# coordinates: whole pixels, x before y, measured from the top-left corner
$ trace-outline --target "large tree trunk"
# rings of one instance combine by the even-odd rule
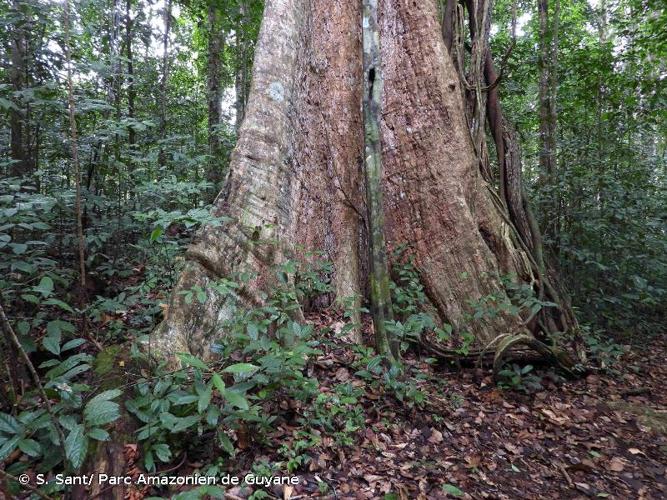
[[[225,188],[215,201],[213,213],[224,218],[222,227],[205,226],[186,254],[187,263],[171,299],[166,318],[154,336],[153,349],[166,354],[185,350],[208,357],[210,343],[224,335],[220,324],[232,313],[228,303],[208,285],[214,280],[244,272],[256,273],[239,293],[249,305],[262,303],[262,291],[270,291],[273,283],[270,266],[304,250],[321,250],[335,264],[332,280],[338,298],[367,294],[369,273],[367,254],[368,237],[363,195],[360,188],[363,149],[361,31],[362,24],[361,1],[268,0],[255,56],[251,94]],[[506,297],[501,276],[512,274],[529,283],[535,279],[529,248],[521,244],[507,210],[480,171],[480,164],[466,119],[460,81],[443,39],[435,1],[381,0],[379,26],[384,85],[380,126],[383,168],[382,184],[387,253],[405,244],[416,265],[428,297],[443,321],[450,323],[457,332],[471,332],[478,348],[484,347],[500,335],[525,331],[524,318],[501,313],[472,322],[474,304],[489,296]],[[202,286],[209,294],[204,304],[186,304],[182,290]]]

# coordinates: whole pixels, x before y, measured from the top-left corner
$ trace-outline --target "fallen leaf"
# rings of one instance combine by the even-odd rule
[[[346,368],[342,367],[336,371],[335,376],[336,379],[342,382],[346,381],[350,378],[349,372]]]
[[[481,456],[479,455],[472,455],[474,456],[470,456],[466,457],[466,467],[471,468],[478,468],[481,462]]]
[[[624,464],[621,458],[619,457],[613,457],[610,461],[608,465],[608,469],[615,472],[620,472],[624,470]]]
[[[509,451],[514,454],[519,454],[521,450],[516,446],[509,443],[504,443],[504,447]]]
[[[430,437],[428,438],[428,442],[433,443],[438,443],[442,442],[444,438],[442,433],[436,429],[432,428]]]

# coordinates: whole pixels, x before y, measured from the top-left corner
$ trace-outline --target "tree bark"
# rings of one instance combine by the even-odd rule
[[[70,7],[69,0],[66,0],[64,4],[64,42],[63,46],[65,58],[67,81],[68,112],[70,128],[70,140],[72,163],[74,168],[75,192],[75,207],[78,247],[79,267],[80,301],[81,306],[85,305],[86,285],[85,248],[85,237],[83,229],[82,210],[81,177],[81,172],[78,149],[78,139],[76,117],[76,109],[74,97],[71,52],[70,46],[71,42],[70,37]]]
[[[131,14],[132,0],[126,0],[125,23],[125,45],[127,61],[127,95],[128,117],[133,120],[135,113],[135,103],[136,91],[134,87],[134,71],[133,48],[133,21]],[[136,134],[132,125],[130,126],[128,134],[128,145],[133,146],[136,142]]]
[[[560,204],[557,185],[557,146],[556,139],[557,113],[556,102],[557,80],[558,37],[560,10],[560,0],[555,0],[550,15],[549,0],[538,0],[539,38],[539,49],[538,66],[540,71],[538,96],[539,100],[540,174],[540,183],[546,193],[546,201],[543,220],[545,221],[545,233],[548,239],[554,243],[550,247],[558,249],[556,242],[560,231]]]
[[[222,79],[222,58],[224,47],[224,39],[225,35],[220,22],[220,11],[213,2],[209,4],[207,17],[208,21],[208,56],[207,79],[208,103],[208,137],[210,161],[207,178],[212,184],[216,194],[219,189],[223,174],[219,132],[217,128],[221,123]]]
[[[361,58],[361,2],[350,0],[331,3],[325,0],[267,0],[256,52],[251,91],[246,114],[231,161],[228,181],[214,204],[213,213],[224,218],[222,227],[204,226],[186,254],[187,264],[172,295],[166,318],[153,336],[152,350],[164,355],[185,350],[208,358],[211,343],[224,335],[223,322],[233,312],[224,298],[209,286],[212,281],[250,271],[255,276],[238,292],[248,307],[262,303],[263,293],[272,291],[272,266],[288,257],[301,256],[308,250],[321,250],[334,266],[332,281],[338,298],[367,295],[371,268],[365,258],[371,238],[366,228],[363,193],[359,189],[364,139],[362,109],[364,75]],[[503,334],[525,332],[525,319],[502,312],[472,321],[476,306],[490,297],[507,298],[501,277],[513,273],[518,281],[533,282],[535,278],[529,249],[518,240],[516,227],[490,183],[480,173],[480,159],[468,127],[459,79],[442,36],[436,1],[381,0],[378,8],[383,84],[380,130],[382,165],[382,209],[385,220],[387,254],[400,247],[412,256],[428,298],[442,320],[451,324],[457,333],[473,333],[476,347],[483,348]],[[198,285],[208,292],[205,304],[186,304],[182,292]]]
[[[238,131],[244,118],[248,98],[249,84],[248,80],[249,76],[248,72],[249,46],[244,27],[248,21],[248,6],[245,0],[239,0],[239,22],[236,27],[235,33],[236,39],[236,52],[237,56],[235,78],[235,109],[236,113],[235,124],[236,130]]]
[[[34,170],[34,163],[29,152],[30,136],[30,128],[29,109],[22,104],[21,99],[17,99],[10,111],[10,149],[13,162],[10,169],[10,176],[19,177],[29,174]],[[18,93],[26,89],[28,74],[27,67],[28,63],[27,54],[28,39],[25,32],[29,28],[28,21],[24,20],[13,25],[12,34],[9,41],[9,55],[10,65],[8,69],[9,80],[14,92]],[[24,15],[21,11],[21,6],[19,2],[13,1],[12,6],[15,15],[19,18]]]
[[[380,33],[378,27],[378,0],[363,0],[363,19],[362,24],[364,92],[362,99],[365,143],[364,171],[369,238],[368,241],[369,253],[370,299],[376,348],[379,353],[388,356],[392,361],[399,358],[398,344],[387,329],[387,321],[392,320],[392,310],[390,288],[390,280],[386,250],[382,179],[383,174],[380,137],[380,120],[382,109],[383,82],[380,45]]]
[[[169,66],[169,38],[171,26],[171,22],[172,0],[167,0],[164,12],[164,24],[165,28],[162,41],[162,68],[159,89],[160,96],[159,99],[159,133],[160,147],[158,155],[158,166],[164,166],[166,162],[165,142],[167,134],[167,112],[168,90]]]

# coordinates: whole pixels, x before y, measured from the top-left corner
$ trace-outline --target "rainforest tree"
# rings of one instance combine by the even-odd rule
[[[153,338],[154,348],[163,353],[189,351],[205,357],[229,314],[224,297],[215,294],[211,281],[251,274],[241,293],[248,306],[260,304],[274,283],[269,269],[292,255],[322,249],[335,266],[332,279],[337,299],[368,295],[365,290],[375,288],[370,272],[377,259],[375,251],[370,266],[367,261],[368,247],[377,242],[373,229],[383,216],[387,254],[402,246],[414,260],[431,306],[457,333],[472,332],[476,348],[483,348],[505,336],[529,332],[543,341],[559,331],[572,333],[577,326],[566,300],[557,290],[556,280],[544,262],[538,230],[528,208],[520,178],[520,158],[495,99],[486,99],[484,89],[497,85],[488,48],[490,19],[489,3],[467,4],[472,53],[454,61],[442,38],[437,3],[389,1],[379,4],[379,39],[381,67],[365,72],[360,59],[362,23],[373,23],[371,16],[362,13],[360,2],[310,2],[305,6],[296,1],[267,1],[255,56],[251,94],[225,187],[214,203],[213,214],[223,220],[222,226],[204,226],[186,253],[187,263],[171,299],[166,318]],[[372,178],[371,167],[363,162],[362,92],[379,92],[372,83],[383,74],[381,130],[382,198],[376,198],[368,184],[366,192],[360,188],[363,169]],[[473,305],[492,296],[501,302],[506,293],[503,276],[533,285],[540,298],[554,305],[526,318],[504,312],[472,322]],[[487,104],[502,167],[501,189],[497,193],[489,169],[484,126]],[[183,292],[195,288],[209,291],[204,304],[187,303]],[[382,199],[382,211],[362,208]],[[461,45],[465,32],[456,32]]]

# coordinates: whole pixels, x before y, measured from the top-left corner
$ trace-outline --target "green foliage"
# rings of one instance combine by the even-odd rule
[[[462,497],[464,496],[464,492],[462,490],[455,486],[451,484],[443,484],[441,488],[443,492],[453,496],[456,497]]]
[[[541,379],[532,373],[533,369],[532,365],[521,366],[517,364],[512,364],[512,366],[499,371],[498,376],[498,385],[503,388],[522,391],[527,393],[542,390]]]
[[[14,463],[7,470],[13,474],[22,472],[35,463],[39,463],[38,470],[47,470],[58,465],[65,457],[67,470],[78,470],[84,462],[89,448],[89,440],[105,441],[110,438],[106,428],[120,417],[120,405],[112,400],[121,395],[121,390],[111,390],[100,393],[84,403],[84,397],[91,389],[86,385],[75,380],[90,369],[91,356],[83,354],[75,354],[61,361],[53,360],[42,364],[41,368],[46,369],[44,388],[51,399],[56,401],[52,403],[53,415],[49,414],[35,392],[28,394],[26,399],[21,403],[22,409],[16,417],[7,413],[0,413],[0,460],[6,459],[16,448],[20,449],[30,461]],[[65,435],[65,442],[61,443],[56,425],[58,425]],[[64,457],[53,451],[62,450]]]
[[[59,268],[57,261],[51,258],[49,250],[58,246],[58,241],[51,231],[56,219],[57,200],[52,197],[39,194],[33,185],[17,179],[0,179],[0,228],[0,276],[0,289],[6,297],[13,298],[20,294],[22,299],[31,303],[37,302],[40,297],[48,297],[54,289],[55,281],[62,285],[68,285],[73,273]]]
[[[556,172],[547,182],[540,170],[539,116],[536,110],[539,72],[535,48],[540,38],[535,4],[519,6],[520,29],[500,87],[505,111],[518,127],[525,176],[541,227],[546,233],[548,253],[565,279],[580,320],[595,328],[616,334],[641,335],[650,334],[664,324],[667,298],[667,240],[665,236],[666,128],[664,100],[666,80],[654,62],[667,56],[664,33],[665,8],[652,0],[622,0],[593,6],[585,2],[561,1],[556,103],[558,113],[556,163]],[[495,55],[504,54],[510,43],[510,1],[496,2],[493,17],[496,27],[492,42]]]
[[[295,431],[295,438],[289,446],[283,445],[279,448],[278,453],[284,457],[285,461],[285,467],[289,473],[292,473],[305,465],[309,460],[309,456],[305,452],[320,443],[320,437],[304,431]]]
[[[126,402],[126,408],[143,423],[137,432],[137,439],[144,444],[144,463],[149,470],[154,470],[156,459],[165,462],[170,460],[176,449],[185,447],[190,437],[211,433],[215,433],[217,446],[229,455],[235,455],[235,447],[228,431],[252,425],[259,440],[263,431],[270,430],[275,417],[263,411],[263,403],[276,400],[278,394],[306,401],[316,395],[317,381],[304,375],[304,369],[309,358],[317,354],[317,341],[311,340],[313,333],[312,325],[305,325],[291,319],[291,314],[297,305],[295,292],[287,276],[295,271],[297,266],[289,262],[276,269],[276,275],[284,277],[284,286],[277,287],[273,296],[268,298],[265,306],[253,309],[235,306],[239,284],[229,280],[220,280],[210,288],[225,297],[234,308],[234,312],[222,330],[226,332],[224,341],[216,345],[217,359],[207,363],[193,355],[184,353],[177,354],[184,369],[169,373],[158,367],[156,376],[138,382],[136,396]],[[309,447],[304,444],[284,451],[290,471],[304,462],[299,450]],[[199,291],[192,291],[195,298]]]
[[[384,356],[376,354],[371,348],[360,346],[355,346],[357,357],[352,365],[358,370],[355,375],[367,381],[371,388],[384,390],[389,392],[399,401],[409,406],[421,406],[425,400],[425,396],[419,389],[417,382],[422,376],[417,369],[410,367],[405,370],[396,364],[391,364]]]
[[[401,348],[404,352],[409,345],[419,341],[422,334],[429,329],[443,334],[448,329],[451,334],[451,325],[445,325],[441,328],[437,327],[433,317],[429,314],[423,311],[427,301],[417,269],[414,264],[412,256],[404,256],[406,248],[402,246],[395,251],[392,257],[392,280],[390,284],[394,320],[387,322],[386,328],[397,339],[401,342]]]
[[[593,332],[586,328],[582,333],[591,362],[603,369],[613,369],[625,351],[622,347],[611,339],[605,337],[599,332]]]
[[[306,428],[317,428],[327,435],[331,435],[338,446],[352,446],[356,432],[364,427],[365,418],[363,409],[359,403],[359,399],[364,390],[349,383],[345,383],[336,386],[334,393],[319,393],[312,404],[304,413],[300,421]]]
[[[393,263],[391,273],[392,277],[392,281],[390,285],[393,312],[396,317],[406,317],[420,312],[426,299],[420,277],[411,255],[406,256],[406,246],[400,246],[393,252],[392,259]]]

